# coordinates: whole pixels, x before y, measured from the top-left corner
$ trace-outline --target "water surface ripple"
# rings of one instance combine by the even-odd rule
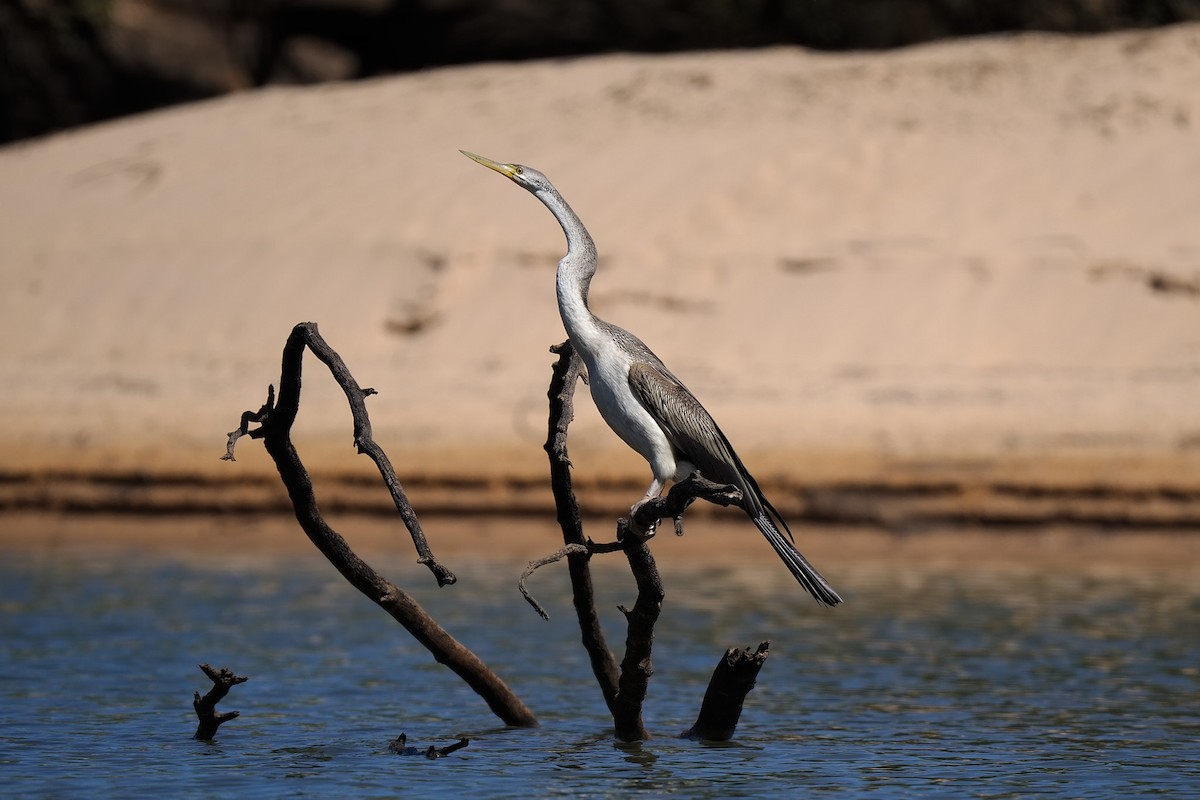
[[[538,730],[504,730],[476,697],[315,555],[228,565],[158,558],[17,555],[0,567],[0,778],[9,796],[374,797],[455,793],[477,797],[784,796],[823,791],[878,797],[1013,798],[1035,795],[1195,797],[1200,781],[1200,586],[1168,576],[958,572],[842,574],[839,584],[850,602],[833,612],[818,608],[773,570],[670,568],[646,715],[655,740],[626,747],[613,742],[604,707],[581,649],[561,570],[538,573],[533,586],[553,618],[538,620],[514,590],[520,566],[467,564],[454,588],[435,589],[424,569],[399,558],[387,574],[416,593],[450,630],[498,670],[544,721]],[[725,646],[753,646],[766,638],[773,646],[734,742],[719,745],[681,741],[674,736],[691,724],[711,670]],[[199,661],[251,676],[221,706],[242,712],[210,743],[192,741],[191,691],[208,689]],[[598,576],[611,641],[624,641],[616,604],[633,602],[629,577],[602,570]],[[390,754],[386,744],[402,731],[419,747],[470,737],[471,746],[439,761]]]

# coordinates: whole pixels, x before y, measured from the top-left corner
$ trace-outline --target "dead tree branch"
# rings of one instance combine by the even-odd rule
[[[550,403],[549,434],[545,447],[550,459],[551,482],[565,545],[558,552],[530,564],[520,582],[521,593],[544,618],[545,612],[526,590],[525,581],[539,567],[567,557],[582,640],[613,719],[616,738],[623,741],[639,741],[649,738],[641,713],[653,668],[651,655],[655,629],[665,595],[663,583],[647,543],[663,518],[674,519],[676,534],[682,534],[682,514],[698,497],[725,507],[741,500],[741,493],[733,486],[713,483],[696,473],[674,485],[666,496],[651,498],[638,505],[629,516],[617,520],[617,545],[599,545],[584,537],[581,514],[573,491],[567,447],[567,430],[573,418],[573,394],[583,366],[569,341],[550,349],[560,357],[554,365],[548,395]],[[639,591],[632,609],[620,608],[627,620],[625,656],[618,667],[600,629],[589,566],[591,555],[620,549],[625,553]],[[714,700],[706,698],[693,731],[698,738],[729,738],[736,726],[744,698],[753,685],[753,676],[743,689],[744,669],[715,672],[709,688]],[[722,700],[739,696],[734,712],[730,703]],[[766,645],[759,647],[765,661]]]
[[[325,363],[347,396],[353,414],[356,446],[375,461],[411,534],[421,562],[430,568],[441,586],[456,580],[433,556],[388,459],[371,438],[371,427],[363,400],[375,390],[360,388],[340,357],[319,335],[315,322],[295,325],[284,347],[278,399],[272,405],[272,395],[259,411],[243,414],[240,429],[230,434],[227,457],[232,458],[233,445],[243,434],[263,441],[289,494],[299,524],[311,541],[353,586],[386,611],[428,649],[437,661],[450,668],[478,693],[505,724],[517,726],[536,726],[536,717],[494,672],[446,631],[410,595],[386,580],[353,552],[343,537],[327,525],[318,508],[310,477],[291,439],[291,429],[299,409],[303,353],[306,347]],[[250,431],[250,422],[258,423],[260,427]]]
[[[583,532],[582,518],[570,477],[571,464],[567,453],[567,431],[573,416],[573,398],[576,385],[583,371],[582,361],[568,340],[550,350],[560,357],[554,364],[548,394],[550,408],[548,439],[544,447],[549,457],[551,480],[558,522],[562,530],[565,545],[588,545]],[[614,712],[619,678],[617,663],[606,642],[595,605],[594,593],[589,564],[590,552],[568,554],[568,567],[573,593],[573,599],[584,647],[589,656],[593,671],[610,712]]]
[[[590,556],[590,550],[586,545],[574,544],[568,544],[548,556],[541,558],[529,563],[518,583],[518,588],[524,598],[544,620],[549,620],[549,615],[529,591],[527,587],[527,580],[537,569],[560,560],[570,555],[583,555]]]
[[[396,739],[389,742],[389,751],[398,755],[407,755],[411,756],[422,755],[426,758],[432,760],[446,756],[469,745],[469,738],[460,738],[456,743],[440,748],[430,744],[425,750],[407,745],[407,737],[405,733],[401,733]]]
[[[636,601],[631,609],[620,608],[627,621],[626,651],[621,663],[617,697],[613,713],[616,737],[623,741],[638,741],[650,738],[642,720],[642,711],[650,679],[653,675],[652,652],[655,625],[661,612],[665,589],[647,541],[660,520],[667,517],[675,518],[677,530],[681,530],[681,518],[684,511],[699,496],[722,505],[729,505],[741,498],[737,488],[713,483],[695,474],[673,486],[665,497],[653,498],[639,505],[629,517],[619,518],[617,525],[617,539],[621,542],[638,590]]]
[[[655,625],[660,614],[665,592],[656,564],[645,539],[634,534],[627,518],[618,520],[618,536],[635,580],[638,592],[633,608],[619,607],[627,621],[626,650],[621,665],[618,696],[613,712],[615,735],[620,741],[639,741],[649,738],[642,719],[642,710],[653,669],[651,655]]]
[[[331,348],[319,334],[315,323],[302,323],[294,327],[285,349],[278,404],[274,405],[274,390],[269,386],[267,402],[256,412],[243,412],[239,429],[229,434],[225,460],[234,460],[234,446],[240,436],[249,435],[253,438],[263,438],[274,428],[282,430],[290,437],[290,429],[298,412],[301,380],[301,359],[306,346],[325,364],[347,398],[352,414],[355,447],[360,454],[366,454],[375,464],[399,514],[410,534],[419,557],[418,562],[430,568],[440,586],[455,583],[456,577],[433,556],[416,515],[385,452],[373,439],[372,427],[364,399],[377,393],[373,388],[361,388],[338,353]],[[249,431],[250,422],[262,424],[258,430]]]
[[[704,478],[697,471],[673,486],[665,496],[649,499],[639,504],[633,511],[629,520],[631,530],[646,539],[653,534],[662,518],[671,518],[675,520],[677,534],[682,536],[682,514],[698,498],[725,508],[741,500],[741,492],[735,486],[715,483]]]
[[[754,687],[758,675],[768,656],[769,642],[762,642],[756,650],[731,648],[726,651],[713,673],[697,719],[691,728],[682,735],[687,738],[715,741],[727,741],[732,738],[741,715],[745,698]]]
[[[220,725],[229,720],[236,718],[240,715],[238,711],[216,712],[216,706],[228,693],[233,686],[248,681],[247,677],[235,675],[230,669],[222,668],[218,670],[206,664],[200,664],[199,667],[213,683],[213,686],[202,698],[198,692],[194,692],[193,705],[199,721],[193,739],[208,741],[213,739]]]

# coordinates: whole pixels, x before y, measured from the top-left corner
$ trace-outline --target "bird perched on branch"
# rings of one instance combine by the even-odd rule
[[[735,485],[742,493],[741,505],[799,583],[819,602],[832,607],[841,603],[841,598],[795,547],[789,527],[765,496],[707,410],[644,343],[630,332],[596,317],[588,307],[588,290],[597,266],[597,252],[589,232],[559,192],[540,171],[518,164],[503,164],[462,150],[464,155],[505,176],[534,195],[551,211],[565,232],[568,251],[558,264],[556,285],[559,310],[567,334],[586,367],[591,395],[603,419],[624,442],[648,461],[654,475],[644,499],[658,497],[667,482],[681,480],[697,470],[707,480]]]

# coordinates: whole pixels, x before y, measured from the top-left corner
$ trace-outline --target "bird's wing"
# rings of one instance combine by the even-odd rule
[[[683,458],[695,465],[702,475],[712,481],[735,484],[744,492],[749,510],[758,510],[760,494],[728,440],[707,411],[687,388],[669,372],[652,363],[638,360],[632,363],[629,369],[628,381],[635,396],[657,421],[671,443]]]
[[[689,390],[642,344],[649,358],[636,360],[630,365],[628,380],[634,395],[656,420],[675,449],[698,469],[702,476],[712,481],[733,484],[743,492],[745,510],[753,517],[770,516],[789,539],[794,539],[787,523],[767,499],[713,418]]]

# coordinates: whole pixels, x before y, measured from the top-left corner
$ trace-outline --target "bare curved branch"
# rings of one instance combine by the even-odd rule
[[[374,459],[408,527],[422,563],[430,568],[441,586],[456,580],[432,555],[389,461],[373,441],[364,401],[374,390],[360,388],[339,356],[321,338],[314,322],[295,325],[284,347],[278,397],[273,407],[269,402],[257,413],[243,414],[237,437],[230,433],[230,448],[242,434],[262,439],[289,493],[298,522],[312,542],[354,587],[384,609],[430,651],[438,662],[445,664],[477,692],[507,725],[536,726],[536,717],[491,669],[447,632],[408,594],[381,576],[351,550],[345,539],[326,523],[318,508],[310,477],[291,440],[291,429],[299,409],[303,352],[307,346],[329,368],[347,396],[354,417],[356,446]],[[259,429],[249,430],[250,422],[259,422]]]

